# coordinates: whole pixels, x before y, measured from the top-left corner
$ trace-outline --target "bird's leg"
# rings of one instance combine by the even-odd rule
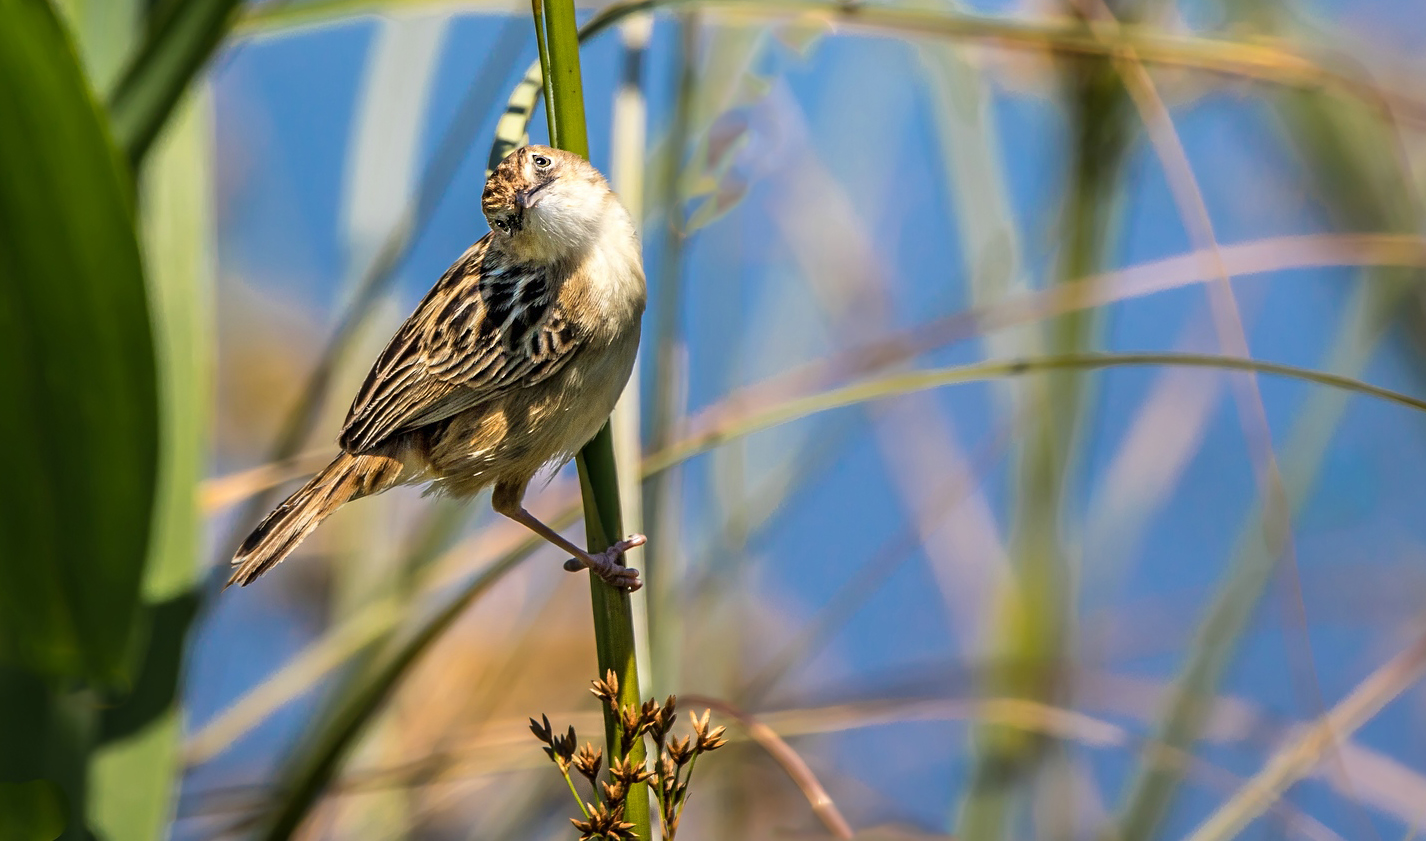
[[[646,538],[642,535],[632,535],[617,542],[602,552],[592,554],[578,547],[523,508],[518,491],[513,494],[508,486],[497,486],[492,501],[493,506],[497,512],[519,523],[555,545],[575,556],[564,564],[566,570],[575,571],[586,568],[617,589],[633,592],[642,586],[638,570],[624,566],[621,559],[626,550],[645,544]]]
[[[600,553],[575,552],[575,557],[564,562],[564,568],[571,572],[577,572],[584,568],[588,568],[612,586],[632,593],[642,587],[638,570],[624,565],[621,557],[630,549],[643,545],[646,541],[645,535],[634,534],[616,542]]]

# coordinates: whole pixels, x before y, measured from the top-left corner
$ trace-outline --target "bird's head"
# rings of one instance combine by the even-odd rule
[[[502,249],[523,260],[554,261],[569,257],[594,241],[602,231],[611,208],[618,205],[604,177],[588,162],[578,155],[545,146],[526,146],[511,152],[494,170],[487,182],[482,199],[482,209],[491,227],[495,241]]]

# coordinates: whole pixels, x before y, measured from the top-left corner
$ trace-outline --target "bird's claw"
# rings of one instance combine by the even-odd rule
[[[622,565],[622,555],[630,549],[643,545],[646,541],[645,536],[635,534],[617,542],[602,552],[589,555],[582,558],[572,558],[565,562],[564,569],[574,572],[586,568],[613,587],[626,592],[637,591],[642,585],[638,570]]]

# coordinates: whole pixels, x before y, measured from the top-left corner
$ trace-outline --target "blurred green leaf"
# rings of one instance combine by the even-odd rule
[[[124,680],[149,535],[158,441],[154,356],[129,184],[69,42],[51,7],[42,0],[0,0],[0,97],[8,126],[0,136],[0,335],[0,390],[11,409],[0,414],[0,435],[12,443],[9,468],[26,481],[5,483],[0,495],[7,546],[0,558],[0,657],[53,675],[84,675],[111,683]]]
[[[102,95],[108,93],[124,68],[124,64],[139,35],[147,0],[54,0],[54,5],[69,24],[81,59],[93,88]]]
[[[53,809],[58,807],[64,839],[89,839],[83,812],[87,787],[87,759],[95,725],[95,695],[85,690],[67,691],[25,669],[0,664],[0,719],[10,724],[0,728],[0,783],[11,784],[44,781],[44,789],[21,789],[48,802],[33,802],[45,829],[52,825]],[[0,803],[0,818],[11,813]]]
[[[197,556],[201,543],[201,522],[196,489],[206,472],[216,330],[213,308],[213,293],[217,272],[212,110],[212,98],[206,86],[197,86],[159,141],[142,176],[142,231],[159,374],[161,406],[161,453],[154,529],[142,592],[149,604],[161,604],[188,593],[196,578]]]
[[[33,780],[23,783],[0,783],[0,841],[52,841],[60,836],[66,826],[63,793],[56,784],[48,780]]]
[[[158,13],[151,18],[146,36],[113,90],[109,103],[115,138],[132,163],[141,162],[193,79],[199,74],[237,18],[242,0],[174,0],[158,7]]]
[[[87,812],[92,825],[111,841],[140,841],[162,837],[173,811],[180,768],[177,750],[182,734],[178,692],[185,641],[198,607],[197,595],[187,593],[147,610],[149,641],[133,690],[120,703],[104,709],[99,721],[98,746],[90,762],[90,804]]]
[[[214,241],[211,98],[201,84],[190,94],[160,138],[142,175],[144,245],[160,376],[161,416],[161,453],[154,527],[143,585],[145,604],[142,618],[147,641],[131,691],[102,712],[99,737],[101,744],[91,763],[90,823],[109,841],[141,841],[161,837],[172,814],[180,765],[176,750],[181,733],[178,692],[187,633],[199,606],[194,587],[201,540],[196,488],[206,465],[214,335],[211,300],[216,273]]]

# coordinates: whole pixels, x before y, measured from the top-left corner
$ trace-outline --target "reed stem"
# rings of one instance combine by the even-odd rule
[[[588,151],[577,28],[573,0],[531,0],[537,34],[542,40],[540,51],[545,68],[547,115],[552,146],[587,157]],[[629,595],[610,586],[593,574],[590,581],[599,675],[612,671],[618,676],[621,703],[640,704],[633,617]],[[577,461],[582,491],[588,546],[591,552],[602,551],[623,536],[617,474],[610,429],[607,424],[580,452]],[[642,783],[630,787],[624,819],[632,824],[638,839],[651,839],[647,785]],[[611,763],[623,756],[616,715],[605,704],[604,713],[607,755]],[[632,761],[645,762],[642,740],[635,739],[628,755]]]

